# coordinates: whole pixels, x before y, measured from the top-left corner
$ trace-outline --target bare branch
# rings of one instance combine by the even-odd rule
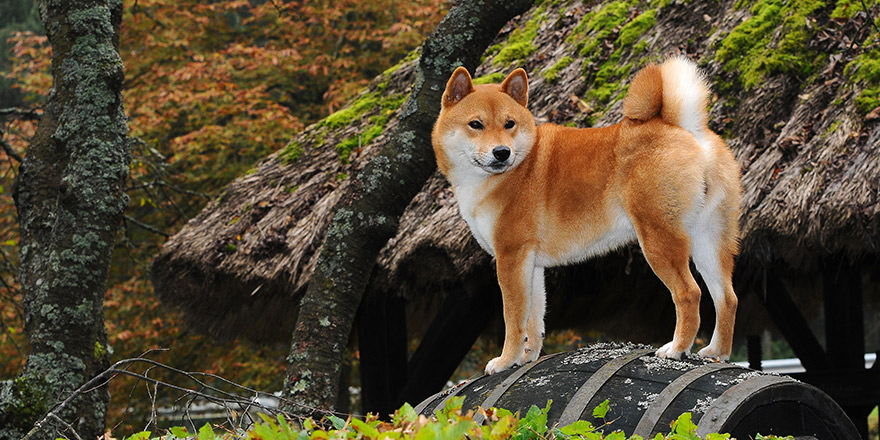
[[[59,423],[66,429],[70,432],[72,433],[73,437],[77,440],[83,440],[81,437],[72,426],[60,418],[56,415],[52,414],[51,418]]]
[[[328,415],[347,416],[347,414],[324,411],[302,405],[271,394],[253,389],[236,383],[215,374],[184,371],[144,357],[119,360],[104,371],[82,385],[54,407],[39,421],[34,426],[22,440],[32,440],[51,421],[61,421],[65,427],[72,430],[69,425],[60,419],[59,413],[79,396],[99,389],[120,376],[130,376],[146,383],[152,406],[152,419],[148,424],[154,424],[157,417],[156,406],[159,387],[180,392],[192,398],[187,403],[188,409],[197,397],[224,407],[229,415],[230,426],[234,426],[232,413],[245,414],[237,420],[241,423],[253,424],[253,418],[246,413],[251,409],[255,408],[273,415],[281,414],[292,420],[302,420],[302,418],[274,407],[268,406],[257,400],[261,396],[268,396],[279,400],[289,407],[298,407],[313,413]],[[195,383],[195,387],[190,388],[150,377],[150,373],[155,370],[162,370],[179,375]],[[230,387],[246,396],[227,391],[207,382],[207,379],[218,381],[218,385]],[[132,366],[145,364],[146,368],[142,374],[131,370]],[[79,436],[74,433],[78,440]]]
[[[0,144],[7,155],[8,156],[13,159],[20,163],[22,162],[22,156],[17,153],[8,142],[4,139],[0,138]]]
[[[21,119],[32,120],[39,120],[42,115],[42,110],[34,109],[10,108],[4,108],[0,110],[0,117],[5,116],[13,116],[17,117]]]
[[[148,224],[139,221],[132,217],[128,215],[124,215],[125,222],[129,222],[143,229],[158,235],[160,235],[166,238],[170,237],[170,234],[164,232]]]

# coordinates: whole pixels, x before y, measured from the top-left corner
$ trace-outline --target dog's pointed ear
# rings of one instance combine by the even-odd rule
[[[466,68],[459,66],[453,73],[447,83],[445,92],[443,93],[442,106],[444,108],[458,103],[466,96],[475,90],[472,81],[471,77]]]
[[[501,87],[502,91],[510,96],[522,106],[526,107],[528,102],[528,79],[525,70],[521,68],[518,68],[510,73],[506,79],[502,82]]]

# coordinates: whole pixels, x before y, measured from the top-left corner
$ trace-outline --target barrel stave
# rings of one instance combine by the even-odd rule
[[[693,382],[686,388],[672,401],[659,419],[654,428],[652,434],[669,432],[670,425],[681,414],[685,412],[691,412],[693,421],[698,424],[711,403],[730,387],[761,373],[742,368],[732,368],[714,372],[698,379]]]
[[[569,356],[566,355],[552,359],[548,359],[535,366],[528,376],[523,378],[516,383],[503,396],[495,406],[506,408],[519,408],[528,409],[533,403],[543,408],[549,399],[553,402],[548,413],[548,421],[551,425],[559,419],[566,405],[570,401],[577,389],[578,381],[591,376],[609,360],[605,358],[577,359],[572,360]]]
[[[590,401],[581,417],[597,425],[609,421],[613,421],[610,428],[622,430],[627,433],[632,433],[640,420],[641,416],[668,384],[689,370],[703,363],[697,358],[690,358],[686,357],[680,361],[674,361],[658,358],[650,354],[641,357],[623,367],[600,388],[596,394]],[[604,421],[592,417],[592,409],[607,399],[609,400],[610,409]]]

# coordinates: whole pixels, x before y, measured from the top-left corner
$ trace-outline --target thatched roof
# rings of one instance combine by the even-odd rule
[[[854,259],[876,254],[880,238],[880,151],[880,123],[866,119],[855,100],[864,86],[846,66],[860,54],[867,32],[856,20],[829,20],[830,7],[813,13],[809,26],[821,28],[807,45],[820,56],[809,77],[771,71],[753,87],[745,87],[715,58],[721,39],[750,16],[750,11],[733,9],[734,1],[694,0],[685,4],[673,2],[654,11],[654,24],[627,46],[618,36],[622,28],[618,23],[607,35],[601,27],[581,26],[583,16],[603,9],[603,2],[544,4],[511,23],[498,38],[501,50],[492,50],[474,77],[525,67],[530,73],[530,108],[541,122],[607,125],[617,122],[628,78],[642,64],[680,51],[699,61],[715,86],[710,125],[726,138],[744,171],[743,231],[741,265],[759,265],[783,262],[790,268],[807,270],[822,254],[845,253]],[[288,148],[263,160],[251,174],[239,178],[166,243],[153,264],[154,285],[161,300],[185,311],[194,327],[220,337],[245,335],[254,339],[286,339],[295,320],[298,297],[304,292],[334,206],[352,176],[394,129],[395,117],[391,114],[382,134],[371,139],[369,133],[389,112],[380,99],[392,102],[413,83],[414,61],[378,77],[348,111],[302,131]],[[396,237],[382,250],[370,291],[391,292],[428,304],[450,291],[479,292],[492,278],[492,261],[476,244],[458,214],[455,199],[443,177],[435,173],[406,211]],[[571,284],[566,279],[590,277],[589,286],[580,285],[581,292],[597,287],[625,292],[645,283],[658,287],[656,280],[620,279],[623,272],[649,273],[636,248],[628,248],[606,259],[580,266],[579,275],[561,271],[550,281],[560,286]],[[622,82],[613,88],[607,105],[597,104],[590,93],[617,78],[596,79],[605,61],[616,56]],[[531,26],[537,30],[532,54],[513,62],[497,62],[511,54],[502,47]],[[624,308],[606,302],[604,295],[585,295],[591,317],[611,322]],[[665,294],[629,301],[629,310],[672,306]],[[343,162],[335,147],[348,138],[347,146],[368,139]],[[586,41],[600,42],[587,56],[579,55],[574,45]],[[785,33],[780,24],[773,39],[778,43]],[[630,12],[626,24],[640,19],[638,14]]]

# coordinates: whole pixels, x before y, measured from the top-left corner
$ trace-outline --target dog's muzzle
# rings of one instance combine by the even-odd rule
[[[512,150],[508,146],[500,145],[493,148],[488,163],[480,163],[481,167],[488,172],[493,173],[500,173],[509,169],[513,162]]]

